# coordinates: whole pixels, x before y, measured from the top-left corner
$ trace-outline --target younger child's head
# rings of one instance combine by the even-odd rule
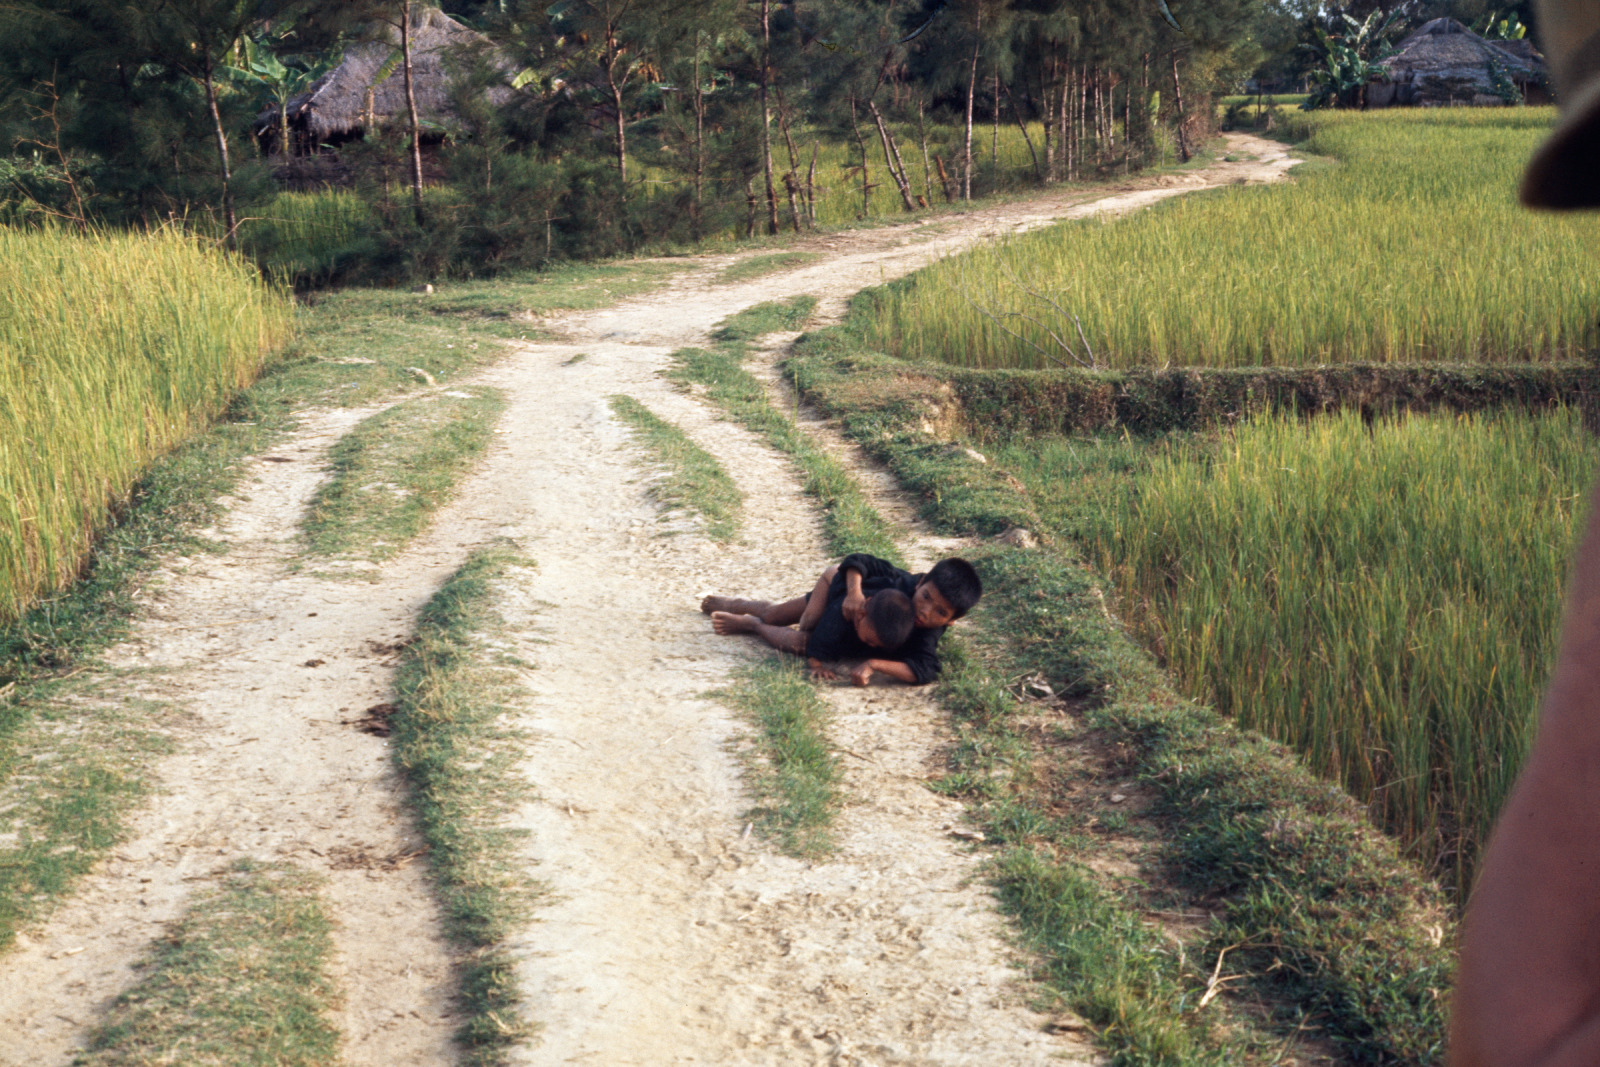
[[[926,574],[915,589],[913,603],[917,626],[927,628],[945,626],[965,615],[980,599],[982,591],[981,581],[974,567],[968,562],[959,558],[949,558],[940,561]]]
[[[911,598],[896,590],[882,590],[867,600],[865,610],[855,624],[858,637],[869,646],[891,651],[899,648],[909,637],[916,623],[916,617]]]

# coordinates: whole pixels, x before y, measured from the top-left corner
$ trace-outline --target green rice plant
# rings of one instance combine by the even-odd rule
[[[1593,475],[1600,449],[1580,432],[1577,414],[1563,410],[1544,416],[1415,416],[1367,425],[1354,413],[1304,422],[1257,417],[1216,441],[1178,442],[1137,453],[1128,445],[1099,450],[1065,439],[1018,446],[999,454],[1061,528],[1084,539],[1122,597],[1124,615],[1166,661],[1188,692],[1241,723],[1301,750],[1313,770],[1340,778],[1413,853],[1464,894],[1480,849],[1532,741],[1538,701],[1555,649],[1563,585],[1585,488]],[[1089,467],[1075,493],[1060,486]]]
[[[243,262],[169,229],[151,233],[70,235],[57,229],[0,230],[0,351],[0,623],[14,619],[42,594],[63,587],[75,577],[93,537],[145,467],[213,419],[254,378],[267,352],[287,340],[292,322],[289,302]]]
[[[979,367],[1316,365],[1345,362],[1542,361],[1575,357],[1600,340],[1593,309],[1600,300],[1600,278],[1589,268],[1600,230],[1597,217],[1529,213],[1514,201],[1519,173],[1555,118],[1552,108],[1293,113],[1284,128],[1305,139],[1303,149],[1339,162],[1299,168],[1294,181],[1266,188],[1235,187],[1181,197],[1117,222],[1081,221],[1019,236],[949,259],[887,288],[881,296],[876,341],[898,356]]]

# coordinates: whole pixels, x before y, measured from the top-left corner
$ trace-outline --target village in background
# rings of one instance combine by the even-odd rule
[[[135,6],[35,4],[0,11],[10,44],[0,62],[0,219],[102,226],[178,224],[243,249],[267,272],[301,287],[466,276],[827,225],[1185,161],[1221,126],[1277,127],[1281,108],[1491,107],[1550,102],[1546,65],[1528,33],[1529,5],[1457,0],[1330,6],[1303,0],[1230,0],[1201,4],[1138,0],[1084,4],[1034,0],[897,3],[638,0],[420,3],[373,0],[338,5],[289,0],[246,5],[191,0],[146,11]]]

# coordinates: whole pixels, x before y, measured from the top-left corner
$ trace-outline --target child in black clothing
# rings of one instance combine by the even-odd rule
[[[867,599],[854,620],[845,620],[840,597],[824,604],[822,598],[812,597],[821,611],[806,609],[799,629],[769,624],[756,615],[717,611],[711,612],[713,627],[718,634],[754,633],[779,650],[805,656],[811,669],[819,676],[832,680],[837,677],[826,664],[843,660],[869,660],[876,652],[891,653],[905,644],[914,627],[915,614],[911,599],[897,590],[884,588]]]
[[[940,673],[937,643],[946,626],[967,613],[981,597],[981,582],[973,566],[965,560],[953,558],[940,561],[927,574],[913,575],[877,557],[857,552],[824,571],[810,595],[779,603],[713,596],[705,598],[700,609],[711,615],[717,632],[757,632],[750,622],[781,629],[797,623],[801,632],[813,629],[827,610],[837,605],[842,620],[852,622],[860,617],[871,595],[892,589],[911,597],[916,624],[906,642],[889,654],[867,655],[865,661],[851,671],[851,680],[865,686],[877,672],[909,684],[925,684]],[[749,616],[749,622],[718,625],[717,614]]]

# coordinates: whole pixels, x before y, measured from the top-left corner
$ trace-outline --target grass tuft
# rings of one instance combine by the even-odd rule
[[[391,558],[426,528],[434,512],[449,499],[457,481],[492,440],[493,427],[506,405],[500,391],[476,386],[468,396],[430,395],[405,402],[366,418],[337,442],[330,456],[334,476],[318,490],[302,522],[313,554],[324,556],[352,556],[375,561]]]
[[[651,494],[666,510],[685,509],[696,511],[704,518],[706,534],[717,542],[727,542],[736,535],[741,524],[744,494],[715,458],[697,445],[678,427],[659,418],[640,402],[626,395],[613,395],[609,401],[617,417],[635,429],[640,442],[667,471],[667,476],[652,483]]]
[[[792,856],[816,858],[832,850],[831,821],[840,803],[839,789],[843,774],[837,757],[826,740],[828,709],[797,660],[786,659],[758,663],[740,671],[733,684],[717,693],[721,699],[747,716],[758,730],[746,762],[751,772],[749,782],[758,801],[750,814],[755,826]]]
[[[799,297],[785,304],[770,303],[758,305],[728,319],[714,335],[721,342],[713,349],[681,349],[672,355],[677,366],[669,374],[676,381],[704,386],[707,397],[729,416],[796,461],[804,479],[804,490],[824,508],[824,530],[830,551],[840,556],[853,552],[867,552],[900,564],[901,558],[888,524],[874,511],[844,466],[820,449],[793,421],[771,405],[764,385],[744,367],[750,341],[770,333],[801,328],[815,307],[815,298]]]
[[[236,865],[219,888],[201,894],[147,962],[148,974],[131,990],[120,996],[75,1063],[85,1067],[149,1067],[177,1063],[202,1067],[321,1067],[337,1060],[340,1034],[328,1015],[338,996],[327,970],[332,948],[330,923],[318,895],[319,879],[291,865],[260,865],[246,862]]]
[[[525,832],[504,825],[530,788],[516,773],[523,734],[507,722],[507,710],[500,702],[516,683],[515,668],[500,649],[506,624],[494,607],[495,585],[514,569],[532,565],[507,544],[477,550],[425,605],[395,682],[399,711],[392,717],[394,757],[408,778],[450,936],[469,952],[462,966],[460,1001],[465,1021],[459,1035],[471,1063],[485,1067],[504,1063],[511,1048],[534,1030],[523,1011],[515,964],[504,941],[526,921],[544,888],[528,880],[517,858]]]
[[[748,257],[738,261],[723,269],[716,277],[719,284],[733,284],[802,266],[818,261],[823,257],[819,253],[796,252],[782,252]]]

